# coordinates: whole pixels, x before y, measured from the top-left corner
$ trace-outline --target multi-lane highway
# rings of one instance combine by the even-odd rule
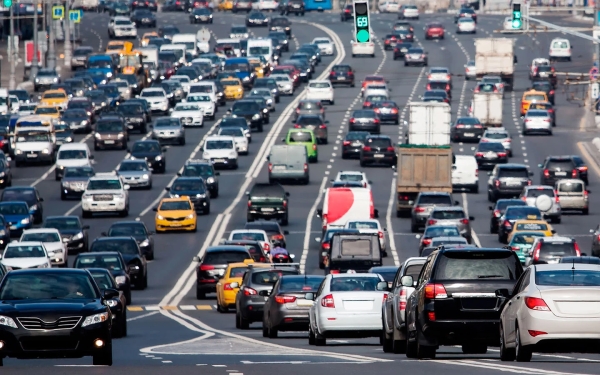
[[[266,181],[266,155],[271,145],[280,143],[282,135],[291,125],[291,109],[302,94],[283,98],[265,132],[253,134],[249,155],[241,157],[238,171],[221,171],[219,197],[211,202],[211,215],[199,217],[197,233],[155,235],[155,259],[149,263],[148,289],[134,292],[129,312],[129,336],[114,341],[114,367],[100,372],[127,371],[133,373],[159,374],[168,371],[201,371],[208,374],[259,373],[305,374],[310,371],[343,373],[408,371],[428,374],[469,372],[475,374],[506,372],[529,374],[598,374],[599,355],[535,355],[531,364],[500,363],[497,349],[490,349],[486,355],[464,356],[458,348],[441,348],[435,361],[408,360],[405,355],[384,354],[377,339],[328,341],[328,346],[316,351],[308,346],[307,333],[283,333],[275,340],[262,338],[259,323],[245,331],[235,330],[234,313],[224,314],[215,311],[215,300],[195,300],[195,273],[192,258],[245,224],[246,212],[245,192],[257,181]],[[353,109],[362,107],[359,84],[355,88],[341,87],[335,89],[335,105],[327,107],[330,143],[319,147],[319,162],[310,166],[310,184],[285,186],[290,193],[289,203],[288,250],[295,255],[306,274],[323,274],[317,263],[319,244],[313,239],[321,234],[320,221],[314,214],[320,208],[324,189],[340,170],[361,170],[358,160],[341,160],[341,139],[348,130],[348,120]],[[396,15],[373,14],[372,26],[378,38],[375,58],[352,58],[349,45],[353,28],[351,22],[341,23],[337,13],[310,13],[303,17],[291,17],[293,32],[290,51],[318,36],[328,36],[336,42],[336,55],[323,58],[315,76],[325,77],[332,65],[338,63],[350,64],[355,70],[357,83],[369,74],[384,75],[393,89],[392,97],[401,107],[401,120],[407,119],[406,105],[425,91],[428,67],[404,67],[402,61],[394,61],[390,51],[384,51],[380,40],[391,28]],[[549,42],[557,33],[515,36],[518,60],[515,91],[506,93],[503,106],[504,125],[513,135],[513,161],[529,165],[538,183],[540,169],[536,166],[548,155],[582,154],[576,143],[593,138],[580,121],[583,112],[578,103],[567,101],[567,94],[560,85],[556,97],[557,126],[553,136],[521,136],[518,109],[523,91],[528,87],[528,65],[535,57],[547,57]],[[479,16],[478,35],[456,35],[452,15],[423,15],[419,21],[413,21],[419,45],[429,52],[429,65],[449,67],[453,75],[452,118],[466,113],[475,83],[463,80],[464,64],[475,55],[473,38],[490,36],[501,27],[503,16]],[[407,258],[418,254],[418,241],[410,231],[410,220],[395,218],[395,176],[392,168],[363,168],[372,182],[373,194],[382,224],[387,228],[389,255],[383,262],[387,265],[398,265]],[[204,137],[214,132],[217,122],[209,121],[202,129],[187,129],[187,145],[170,147],[167,153],[167,174],[154,176],[153,190],[131,191],[130,217],[144,221],[148,227],[154,228],[154,208],[186,160],[196,157]],[[59,182],[55,182],[53,170],[46,167],[13,168],[13,185],[35,185],[44,197],[44,215],[82,214],[79,201],[60,201]],[[590,172],[590,216],[565,215],[561,224],[553,225],[558,233],[575,237],[583,250],[589,252],[591,241],[590,229],[596,227],[600,218],[596,188],[600,179],[592,166]],[[486,195],[487,174],[480,170],[480,193],[455,196],[475,219],[473,225],[475,242],[482,247],[498,247],[497,236],[489,234],[489,205]],[[90,359],[24,361],[5,359],[4,365],[29,373],[47,366],[52,373],[83,372],[63,366],[89,366]],[[574,61],[557,63],[557,72],[587,72],[591,66],[592,46],[588,41],[572,38]],[[86,19],[86,27],[82,29],[83,44],[102,50],[106,47],[108,15],[93,15]],[[244,16],[216,12],[214,24],[208,26],[215,38],[227,38],[232,24],[243,24]],[[111,172],[125,156],[125,151],[99,151],[94,153],[96,172]],[[158,12],[158,25],[177,25],[182,33],[195,32],[202,26],[191,25],[186,14]],[[422,27],[434,17],[446,26],[446,39],[439,41],[424,41]],[[88,219],[90,240],[98,236],[116,220],[113,216]],[[381,132],[398,141],[404,132],[403,125],[384,125]],[[454,151],[459,154],[473,154],[474,144],[453,144]],[[582,25],[563,17],[541,17],[559,24],[577,27]],[[266,27],[252,30],[256,36],[267,35]],[[91,143],[92,137],[79,136],[76,141]]]

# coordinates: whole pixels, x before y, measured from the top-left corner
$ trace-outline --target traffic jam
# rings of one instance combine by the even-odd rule
[[[515,38],[479,35],[476,10],[462,7],[453,17],[455,30],[435,18],[427,18],[422,33],[416,25],[420,15],[416,6],[380,7],[380,13],[394,13],[391,29],[383,35],[369,35],[369,13],[358,4],[342,7],[340,23],[354,22],[355,37],[347,51],[333,35],[322,31],[311,40],[299,42],[294,31],[305,26],[294,21],[304,16],[304,1],[284,2],[221,2],[217,7],[191,0],[189,10],[178,1],[166,1],[160,12],[183,12],[196,32],[186,33],[180,25],[158,23],[153,1],[107,2],[109,42],[101,52],[94,46],[76,46],[66,79],[56,69],[40,68],[34,79],[35,92],[2,89],[0,161],[0,359],[67,358],[93,357],[93,365],[113,366],[113,347],[128,334],[128,316],[155,276],[157,263],[165,262],[165,245],[205,242],[203,236],[225,216],[227,229],[193,258],[192,304],[212,303],[216,314],[241,333],[262,327],[262,337],[270,340],[300,331],[310,346],[322,347],[342,339],[376,339],[383,353],[402,354],[411,359],[433,359],[446,347],[459,347],[462,355],[491,354],[502,361],[530,362],[536,353],[597,353],[600,336],[600,227],[591,228],[592,248],[584,249],[575,237],[558,230],[560,223],[590,214],[589,159],[581,155],[564,155],[550,148],[536,169],[521,160],[526,140],[557,137],[562,128],[555,109],[561,83],[557,71],[577,58],[567,37],[554,36],[546,47],[549,55],[519,62]],[[476,53],[459,72],[429,54],[443,41],[466,33]],[[421,74],[410,97],[393,77],[378,70],[359,79],[358,66],[382,55],[404,74]],[[243,14],[226,35],[217,37],[213,23],[229,11]],[[393,176],[389,206],[376,190],[376,175]],[[514,121],[503,105],[512,101],[518,133],[506,126]],[[171,162],[191,146],[197,144],[184,164]],[[37,168],[41,172],[25,184],[22,172]],[[483,205],[488,217],[473,217],[474,205]],[[488,233],[475,233],[474,220],[485,222]],[[236,174],[245,183],[243,191],[228,181]],[[307,221],[304,247],[295,234]],[[499,27],[509,30],[514,26],[509,16]],[[240,207],[232,217],[227,198]],[[298,214],[296,201],[312,210]],[[406,233],[394,232],[393,226],[411,229]],[[411,256],[398,257],[398,246]],[[346,98],[357,98],[347,109]],[[134,209],[143,200],[145,210]]]

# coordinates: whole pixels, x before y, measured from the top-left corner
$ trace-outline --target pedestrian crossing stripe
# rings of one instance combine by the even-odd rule
[[[201,311],[214,310],[215,308],[210,305],[177,305],[150,305],[146,306],[127,306],[127,310],[130,312],[155,311],[159,311],[163,310],[168,311],[175,311],[179,310],[186,311],[195,311],[199,310]]]

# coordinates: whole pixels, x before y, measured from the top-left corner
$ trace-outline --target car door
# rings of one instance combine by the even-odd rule
[[[516,284],[512,292],[512,298],[508,301],[504,307],[503,318],[503,327],[505,334],[505,343],[511,343],[515,341],[516,335],[516,325],[515,323],[519,309],[522,304],[523,300],[522,294],[529,284],[530,270],[529,268],[522,275],[520,279]]]
[[[309,311],[309,323],[312,327],[314,333],[315,332],[317,328],[316,319],[318,306],[317,301],[323,294],[328,278],[326,277],[322,282],[319,287],[315,295],[314,301],[315,301]]]

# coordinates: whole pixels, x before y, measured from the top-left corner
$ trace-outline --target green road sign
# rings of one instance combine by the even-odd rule
[[[64,6],[63,6],[56,5],[52,7],[52,18],[55,19],[55,20],[64,18],[64,14],[65,10]]]

